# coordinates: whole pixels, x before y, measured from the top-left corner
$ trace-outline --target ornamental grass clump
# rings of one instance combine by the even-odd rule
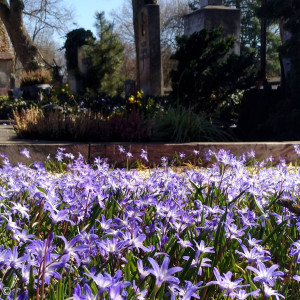
[[[15,110],[13,112],[15,124],[14,129],[18,137],[23,138],[51,140],[80,141],[109,142],[115,141],[119,142],[124,141],[148,141],[151,134],[151,128],[146,120],[136,110],[132,110],[129,115],[123,114],[112,114],[109,118],[105,118],[99,113],[94,113],[89,110],[82,109],[80,111],[69,114],[68,111],[62,111],[57,109],[47,112],[37,107],[32,106],[28,109],[19,111]]]
[[[60,148],[56,156],[57,161],[67,166],[64,172],[58,176],[47,171],[42,163],[37,162],[29,166],[20,163],[14,167],[2,153],[2,165],[0,172],[0,299],[268,299],[273,296],[277,298],[294,299],[299,290],[300,272],[300,213],[297,209],[299,201],[300,173],[298,169],[290,170],[284,161],[273,167],[268,167],[269,161],[264,161],[247,167],[248,157],[253,159],[253,152],[237,158],[224,150],[208,152],[205,157],[210,162],[208,168],[196,169],[190,168],[180,172],[168,167],[166,158],[162,159],[163,168],[151,169],[146,177],[136,170],[111,169],[105,159],[97,157],[91,165],[86,163],[81,155],[74,157]],[[135,159],[125,148],[120,147],[121,155]],[[147,151],[142,150],[141,159],[147,162]],[[21,154],[30,158],[30,154],[25,148]],[[178,159],[185,159],[182,152]]]
[[[39,84],[49,84],[51,80],[51,75],[49,71],[45,69],[41,68],[40,69],[29,71],[25,71],[23,72],[20,80],[22,86],[27,86]]]

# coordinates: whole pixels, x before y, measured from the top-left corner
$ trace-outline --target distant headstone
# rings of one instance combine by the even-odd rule
[[[87,58],[82,49],[82,47],[78,48],[78,68],[80,72],[84,75],[86,75],[88,71],[90,64],[90,60]]]
[[[162,95],[163,91],[163,83],[161,59],[160,36],[160,14],[159,5],[155,4],[146,4],[141,7],[138,17],[138,43],[137,48],[139,59],[138,68],[139,66],[139,88],[143,91],[145,95]]]
[[[84,89],[82,75],[86,75],[87,74],[90,63],[89,59],[85,56],[83,50],[82,52],[82,47],[79,47],[77,53],[77,62],[78,70],[68,70],[68,80],[70,88],[71,91],[78,95],[84,93]]]
[[[195,32],[204,29],[211,29],[215,27],[222,26],[222,35],[225,37],[231,35],[235,36],[236,41],[232,50],[234,54],[240,54],[240,46],[241,18],[241,14],[240,9],[234,8],[226,7],[222,5],[222,0],[202,0],[200,4],[201,8],[189,14],[184,17],[184,34],[189,36]]]
[[[125,81],[125,97],[127,98],[131,96],[131,95],[135,95],[136,93],[136,84],[135,80],[131,80],[129,79]]]
[[[200,3],[200,8],[204,7],[208,5],[213,5],[222,6],[223,2],[222,4],[222,0],[201,0]]]
[[[10,45],[8,37],[5,29],[3,25],[0,20],[0,94],[7,94],[7,92],[11,87],[11,81],[13,70],[14,61],[14,57],[10,48]]]

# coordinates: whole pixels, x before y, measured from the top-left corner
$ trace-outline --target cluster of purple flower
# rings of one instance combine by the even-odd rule
[[[300,274],[300,216],[277,204],[280,199],[297,204],[300,187],[300,170],[290,171],[283,160],[276,167],[266,168],[267,162],[254,163],[256,167],[249,168],[246,161],[255,159],[255,154],[251,152],[238,158],[223,150],[217,152],[211,151],[206,155],[207,160],[215,162],[209,167],[201,169],[190,169],[180,172],[167,167],[167,158],[161,158],[164,168],[151,170],[147,179],[135,170],[110,169],[105,159],[97,158],[92,166],[86,163],[80,154],[77,159],[60,148],[56,156],[57,161],[69,160],[68,170],[59,176],[46,171],[42,163],[36,163],[29,167],[23,164],[12,166],[7,158],[2,154],[0,192],[0,299],[50,298],[59,294],[61,299],[71,297],[76,300],[91,299],[201,299],[223,298],[238,299],[271,297],[292,299],[299,288]],[[120,151],[130,159],[131,154],[121,147]],[[142,150],[141,159],[148,160],[146,151]],[[29,158],[29,153],[25,148],[21,153]],[[185,153],[179,153],[180,160],[185,157]]]

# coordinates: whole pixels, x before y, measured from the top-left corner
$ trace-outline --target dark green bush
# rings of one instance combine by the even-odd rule
[[[253,56],[250,54],[243,56],[238,56],[230,52],[234,43],[234,37],[221,38],[221,28],[217,28],[210,30],[204,29],[189,36],[178,37],[177,40],[178,49],[172,58],[178,61],[177,69],[171,72],[171,76],[173,89],[172,96],[175,102],[186,107],[190,107],[196,112],[204,112],[210,116],[215,117],[222,117],[222,110],[227,109],[226,115],[228,115],[228,107],[232,106],[231,95],[235,93],[239,90],[243,90],[254,84],[255,80],[255,68],[253,62]]]

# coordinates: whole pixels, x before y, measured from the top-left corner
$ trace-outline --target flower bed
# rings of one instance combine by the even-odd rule
[[[93,165],[86,164],[81,155],[76,159],[59,148],[56,158],[61,166],[63,159],[69,160],[66,172],[56,176],[46,170],[42,163],[35,163],[30,167],[23,164],[13,167],[4,156],[1,170],[0,229],[0,299],[119,299],[247,299],[260,299],[272,296],[293,299],[299,290],[300,236],[300,213],[299,202],[300,172],[297,168],[290,172],[284,161],[271,168],[271,159],[258,163],[251,152],[237,159],[224,150],[207,152],[206,158],[210,161],[210,167],[203,169],[188,169],[182,172],[176,172],[176,168],[168,167],[166,159],[162,159],[163,168],[150,170],[148,176],[141,175],[137,170],[111,169],[105,160],[96,157]],[[147,154],[144,150],[142,159],[147,160]],[[28,157],[29,153],[25,150],[21,153]],[[122,147],[125,155],[130,156]]]

